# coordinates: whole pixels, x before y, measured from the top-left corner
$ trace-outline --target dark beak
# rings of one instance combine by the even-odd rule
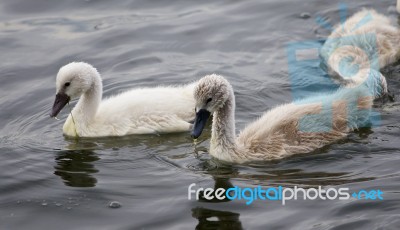
[[[70,97],[64,93],[57,93],[56,96],[52,109],[52,111],[50,115],[50,117],[56,117],[59,113],[65,106],[70,100]]]
[[[194,139],[198,138],[201,134],[205,126],[210,115],[210,112],[205,109],[200,109],[196,114],[195,120],[193,128],[191,135]]]

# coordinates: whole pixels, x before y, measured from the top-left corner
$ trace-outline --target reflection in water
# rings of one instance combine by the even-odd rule
[[[343,172],[336,172],[332,173],[319,171],[320,172],[306,172],[301,169],[288,169],[284,170],[279,170],[261,171],[257,173],[242,173],[235,178],[246,179],[244,180],[253,181],[253,185],[270,186],[295,186],[295,185],[304,187],[331,186],[373,180],[376,178],[374,177],[357,177],[353,173]]]
[[[100,159],[94,151],[88,150],[64,150],[66,151],[61,151],[55,159],[56,163],[55,170],[54,174],[61,177],[65,185],[73,187],[93,187],[97,184],[97,179],[92,175],[98,172],[98,171],[92,163]]]
[[[266,162],[249,164],[249,167],[219,163],[212,160],[203,161],[199,168],[202,168],[204,173],[212,176],[215,182],[214,189],[220,188],[224,188],[226,189],[234,186],[229,180],[233,180],[246,181],[255,186],[281,186],[285,187],[300,186],[307,188],[322,186],[335,186],[345,184],[374,180],[377,178],[375,177],[360,177],[359,173],[351,172],[338,172],[316,171],[307,172],[307,169],[301,168],[300,162],[309,160],[314,157],[309,155],[309,158],[300,158],[298,167],[283,169],[282,164],[284,165],[288,162]],[[208,201],[209,202],[218,202],[216,201]]]
[[[192,217],[198,219],[198,223],[195,229],[198,230],[209,230],[213,229],[226,230],[236,230],[243,229],[242,225],[239,219],[240,214],[232,212],[224,211],[213,210],[200,207],[195,207],[197,208],[192,209]]]
[[[229,182],[229,178],[222,178],[214,177],[215,184],[214,185],[214,191],[213,193],[219,188],[223,188],[226,190],[228,190],[230,188],[234,187],[230,181]],[[232,201],[226,197],[223,200],[217,199],[215,195],[213,194],[212,195],[214,198],[210,200],[204,198],[203,192],[200,192],[199,200],[203,202],[209,202],[214,203],[223,202],[227,202]]]

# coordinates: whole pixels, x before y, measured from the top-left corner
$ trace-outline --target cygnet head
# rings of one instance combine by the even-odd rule
[[[212,75],[208,75],[200,79],[194,91],[194,95],[196,106],[196,116],[194,125],[193,130],[191,136],[194,138],[198,138],[201,134],[205,126],[210,115],[221,108],[222,108],[225,103],[231,95],[232,88],[228,81],[223,77],[219,75],[213,74]]]
[[[96,81],[101,82],[100,76],[97,70],[91,65],[87,63],[81,62],[72,62],[60,68],[56,78],[56,96],[50,116],[52,117],[56,117],[69,101],[78,98],[83,94],[90,90],[94,87]]]

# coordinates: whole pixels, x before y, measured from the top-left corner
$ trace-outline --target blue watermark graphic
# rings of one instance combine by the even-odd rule
[[[325,40],[313,40],[288,43],[287,48],[288,70],[291,86],[292,96],[296,104],[319,104],[321,107],[319,113],[305,115],[299,122],[299,130],[305,132],[331,132],[335,113],[333,104],[345,98],[339,95],[336,100],[334,96],[326,98],[325,94],[330,94],[336,91],[340,88],[345,95],[347,89],[349,93],[354,87],[350,89],[343,86],[343,82],[338,81],[338,77],[333,75],[339,75],[340,79],[348,80],[360,73],[361,68],[367,68],[364,66],[360,66],[355,59],[360,57],[354,57],[361,53],[369,61],[364,61],[363,64],[368,64],[367,69],[379,71],[379,59],[376,34],[372,33],[366,34],[348,33],[356,31],[366,25],[373,20],[372,14],[368,13],[363,17],[351,28],[345,28],[344,24],[347,19],[348,13],[346,4],[342,3],[339,6],[340,24],[338,28],[334,28],[327,20],[320,16],[316,16],[316,23],[321,27],[331,32],[338,30],[347,31],[344,35],[336,37],[330,37]],[[380,123],[380,113],[374,110],[364,109],[367,111],[360,111],[357,102],[362,97],[375,97],[376,90],[365,90],[367,85],[376,80],[377,76],[375,71],[369,71],[368,76],[364,76],[366,81],[356,87],[365,87],[357,89],[363,93],[357,97],[346,101],[347,106],[346,112],[368,113],[366,117],[369,117],[368,122],[355,120],[349,120],[348,124],[354,124],[358,127],[365,127],[378,126]],[[358,50],[354,55],[342,55],[341,49],[351,47],[352,50]],[[322,121],[330,120],[331,124],[311,125],[313,121]],[[329,65],[330,58],[334,58],[335,67]],[[307,100],[307,98],[313,98],[313,100]],[[336,60],[339,56],[341,60]]]
[[[282,205],[286,205],[287,202],[291,200],[317,200],[315,199],[324,200],[348,200],[352,199],[361,200],[383,200],[383,193],[380,189],[374,190],[361,190],[352,192],[346,187],[336,188],[332,187],[328,188],[323,188],[322,186],[318,186],[318,188],[307,188],[307,189],[296,186],[292,188],[279,186],[275,187],[264,188],[259,185],[259,186],[253,188],[247,187],[242,188],[242,187],[235,186],[227,189],[223,188],[205,188],[199,187],[193,182],[188,188],[188,200],[193,200],[191,199],[200,200],[200,198],[207,200],[212,200],[216,199],[221,201],[226,199],[239,201],[244,200],[248,206],[257,200],[268,201],[280,201]]]

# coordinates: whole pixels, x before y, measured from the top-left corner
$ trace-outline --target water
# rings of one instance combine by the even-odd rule
[[[105,95],[111,95],[132,87],[190,82],[208,73],[224,74],[234,87],[237,100],[236,118],[238,131],[268,108],[292,100],[285,47],[290,42],[318,39],[330,33],[314,23],[317,13],[333,23],[339,22],[338,1],[298,1],[292,0],[270,1],[129,1],[125,0],[116,2],[91,0],[61,2],[40,0],[33,1],[3,0],[0,4],[0,128],[0,229],[282,229],[400,229],[400,174],[398,169],[400,162],[398,136],[400,129],[398,122],[400,111],[397,102],[377,106],[382,116],[381,126],[352,133],[349,138],[315,153],[272,162],[238,166],[220,165],[207,155],[209,128],[196,148],[188,134],[156,135],[74,140],[63,137],[61,129],[67,115],[67,109],[63,111],[59,122],[48,117],[55,95],[55,75],[61,66],[73,60],[89,62],[99,69],[104,80]],[[384,191],[384,201],[322,201],[289,201],[284,207],[278,202],[257,201],[248,206],[238,201],[213,203],[187,200],[187,188],[192,182],[204,187],[243,186],[291,186],[314,187],[320,185],[356,189],[380,189]],[[395,1],[347,1],[349,14],[365,6],[370,6],[386,14]],[[385,70],[390,88],[399,97],[399,68],[395,64]],[[392,13],[391,18],[395,22],[398,16]]]

